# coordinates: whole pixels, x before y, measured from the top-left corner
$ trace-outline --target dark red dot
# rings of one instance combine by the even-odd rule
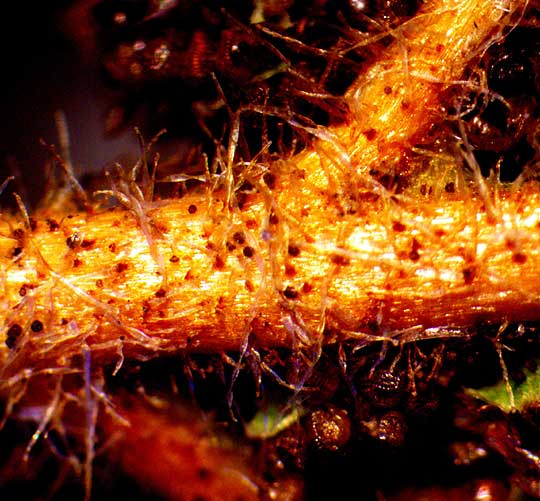
[[[333,263],[340,266],[345,266],[350,264],[350,261],[348,257],[342,255],[336,254],[331,257]]]
[[[285,266],[285,274],[289,277],[293,277],[296,275],[296,271],[295,267],[291,265],[286,263]]]
[[[195,214],[197,211],[197,206],[193,204],[190,204],[188,208],[188,212],[191,214]]]
[[[409,259],[412,261],[417,261],[420,259],[420,255],[418,251],[414,250],[412,250],[409,254]]]
[[[466,285],[470,285],[474,280],[476,273],[476,272],[474,267],[468,267],[463,269],[463,275],[464,281]]]
[[[89,240],[84,239],[80,244],[82,248],[87,249],[91,248],[95,243],[96,241],[95,239]]]
[[[368,141],[372,141],[376,138],[377,134],[377,131],[374,129],[372,128],[365,131],[364,130],[364,134],[366,138]]]
[[[117,273],[121,273],[127,270],[128,268],[128,264],[123,262],[121,262],[116,265],[116,271]]]
[[[253,248],[249,246],[245,246],[247,247],[244,247],[243,252],[244,256],[250,258],[254,256],[255,252]]]
[[[512,255],[512,259],[514,263],[519,264],[524,264],[527,260],[527,256],[524,254],[520,252],[516,252]]]

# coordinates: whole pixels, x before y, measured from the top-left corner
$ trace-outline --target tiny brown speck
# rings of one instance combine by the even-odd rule
[[[12,252],[13,257],[19,256],[22,252],[22,248],[20,247],[15,247]]]
[[[193,204],[190,204],[188,208],[188,212],[191,214],[195,214],[197,211],[197,206]]]
[[[392,88],[389,86],[385,86],[384,89],[384,93],[388,95],[392,93]]]
[[[76,258],[76,259],[73,260],[73,266],[76,268],[80,267],[83,263],[81,259]]]
[[[223,269],[225,265],[225,263],[223,259],[219,256],[216,256],[215,260],[214,265],[216,269]]]
[[[252,258],[255,253],[254,249],[252,247],[248,246],[247,246],[243,248],[243,254],[245,257]]]
[[[345,266],[350,264],[350,259],[345,256],[337,254],[331,256],[331,258],[333,263],[340,266]]]
[[[14,324],[8,329],[5,342],[6,346],[10,349],[14,348],[17,340],[22,333],[22,327],[18,324]]]
[[[300,249],[298,246],[291,244],[289,244],[288,249],[288,254],[293,257],[297,257],[300,253]]]
[[[454,193],[455,191],[455,184],[454,182],[450,182],[445,185],[445,192],[450,193]]]
[[[30,327],[33,332],[37,333],[42,331],[43,329],[43,323],[39,320],[34,320],[31,324],[31,326]]]
[[[417,261],[420,257],[419,250],[422,246],[421,245],[416,238],[413,238],[412,243],[412,248],[409,254],[409,258],[413,261]]]
[[[128,268],[128,264],[124,262],[121,262],[116,265],[116,271],[117,273],[121,273],[127,270]]]
[[[392,227],[395,232],[402,232],[406,230],[406,225],[398,221],[395,221]]]
[[[109,245],[108,247],[109,249],[112,253],[116,253],[116,245],[114,242],[110,244]]]
[[[374,129],[372,128],[365,131],[364,130],[364,135],[368,141],[372,141],[376,138],[377,134],[377,131]]]
[[[158,298],[162,298],[166,296],[166,290],[162,288],[160,288],[155,292],[155,296]]]
[[[101,279],[97,279],[96,282],[96,287],[101,288],[103,287],[103,280]]]
[[[243,233],[241,232],[235,232],[233,235],[233,239],[236,243],[241,245],[245,243],[245,237]]]
[[[303,286],[302,284],[302,289],[301,289],[303,293],[308,293],[312,291],[313,290],[313,286],[307,282],[304,282]]]
[[[19,294],[21,297],[26,296],[27,292],[26,286],[24,285],[22,286],[21,286],[19,290]]]
[[[269,217],[269,223],[275,225],[279,223],[279,219],[275,213],[271,213]]]
[[[66,239],[66,245],[71,249],[73,249],[77,247],[80,243],[80,235],[76,232],[75,232]]]
[[[420,259],[420,255],[417,250],[412,250],[409,254],[409,259],[412,261],[417,261]]]
[[[288,299],[294,299],[298,298],[299,293],[298,292],[296,289],[290,286],[289,286],[283,291],[283,295]]]
[[[95,239],[91,240],[87,240],[85,239],[80,244],[82,248],[87,249],[91,248],[95,243],[96,241]]]
[[[172,263],[178,263],[180,259],[178,256],[174,255],[172,256],[171,257],[169,261]]]
[[[22,327],[18,324],[15,324],[11,325],[7,332],[7,337],[18,338],[22,333]]]
[[[475,277],[476,272],[474,267],[468,267],[463,269],[463,275],[464,281],[466,285],[470,285],[473,281]]]
[[[285,272],[286,276],[290,277],[294,277],[296,275],[296,271],[295,267],[289,264],[285,264]]]

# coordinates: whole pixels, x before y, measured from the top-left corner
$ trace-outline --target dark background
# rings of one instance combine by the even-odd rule
[[[83,56],[66,34],[60,29],[59,16],[71,2],[61,1],[32,1],[28,2],[3,2],[0,14],[0,44],[2,56],[1,61],[4,89],[0,94],[0,107],[2,115],[2,129],[0,135],[0,183],[11,173],[17,174],[18,182],[14,186],[29,205],[35,205],[43,194],[44,179],[44,166],[49,153],[40,143],[40,139],[59,145],[54,116],[55,110],[62,110],[66,117],[70,135],[71,154],[76,173],[99,171],[112,162],[127,157],[135,157],[137,150],[137,141],[131,131],[114,138],[104,138],[103,123],[108,104],[111,100],[110,91],[102,81],[97,64]],[[3,198],[10,197],[8,189]]]

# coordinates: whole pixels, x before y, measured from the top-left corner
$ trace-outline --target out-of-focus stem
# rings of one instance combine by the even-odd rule
[[[105,434],[114,438],[114,451],[110,453],[111,459],[118,461],[124,471],[135,479],[148,491],[170,500],[191,499],[237,499],[252,500],[261,499],[262,481],[254,472],[253,456],[249,447],[243,447],[213,430],[209,423],[185,408],[161,401],[158,407],[152,407],[134,398],[128,399],[116,399],[115,403],[119,411],[129,424],[120,427],[117,422],[104,418],[101,426]]]

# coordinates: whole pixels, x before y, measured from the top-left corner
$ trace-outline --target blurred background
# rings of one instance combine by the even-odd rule
[[[0,171],[2,181],[7,175],[16,174],[17,180],[16,189],[28,204],[34,205],[43,194],[45,164],[49,155],[46,148],[39,143],[42,137],[47,143],[59,145],[57,129],[55,123],[55,112],[61,110],[65,115],[70,135],[71,156],[77,174],[90,171],[98,172],[111,161],[135,158],[138,151],[137,140],[131,130],[114,137],[105,138],[103,123],[111,93],[103,81],[98,70],[98,65],[89,58],[83,58],[67,35],[59,28],[58,15],[70,2],[62,1],[42,2],[2,2],[0,37],[2,52],[2,72],[4,76],[4,89],[0,95],[2,115],[2,128],[0,136]]]

